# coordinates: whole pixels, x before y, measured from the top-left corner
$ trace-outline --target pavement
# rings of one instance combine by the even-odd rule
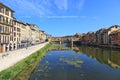
[[[43,43],[28,47],[27,49],[25,48],[20,49],[12,51],[2,53],[1,55],[0,53],[0,73],[3,69],[4,70],[12,66],[18,62],[22,60],[35,52],[43,47],[47,44],[49,43],[47,42],[45,43]]]

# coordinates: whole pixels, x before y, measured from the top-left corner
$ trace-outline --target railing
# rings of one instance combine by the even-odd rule
[[[10,22],[2,21],[0,21],[0,23],[5,25],[12,26],[14,25]]]
[[[1,34],[8,34],[9,36],[10,32],[6,31],[0,31]]]

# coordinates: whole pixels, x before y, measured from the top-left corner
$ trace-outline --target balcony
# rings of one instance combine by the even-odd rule
[[[0,25],[1,24],[9,26],[13,26],[14,25],[10,22],[2,21],[0,21]]]
[[[0,34],[10,35],[10,32],[6,31],[0,31]]]

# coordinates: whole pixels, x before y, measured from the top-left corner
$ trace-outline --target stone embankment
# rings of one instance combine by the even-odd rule
[[[11,51],[0,54],[0,71],[4,70],[12,66],[18,62],[22,60],[28,56],[35,52],[43,47],[49,43],[47,42],[45,43],[43,43],[36,45],[26,48],[20,49],[19,50]]]

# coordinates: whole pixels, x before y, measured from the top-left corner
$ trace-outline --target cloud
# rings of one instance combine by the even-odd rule
[[[54,0],[54,3],[59,10],[67,10],[68,8],[68,0]]]
[[[82,9],[83,6],[85,2],[85,0],[79,0],[77,6],[78,9]]]
[[[46,18],[79,18],[79,16],[46,16]]]
[[[25,15],[32,15],[30,16],[34,15],[37,16],[46,15],[53,14],[51,10],[50,9],[51,4],[50,0],[38,0],[40,1],[36,0],[10,0],[8,3],[7,0],[5,0],[7,3],[8,4],[15,9],[15,12],[21,15],[27,16]]]
[[[4,2],[10,6],[14,11],[15,9],[15,15],[17,15],[17,17],[22,18],[27,18],[38,17],[53,18],[85,18],[85,16],[79,16],[79,14],[74,16],[64,16],[64,15],[68,14],[66,15],[70,15],[69,12],[66,11],[70,10],[73,11],[71,7],[71,5],[76,7],[78,10],[79,13],[79,10],[83,7],[85,0],[75,0],[77,1],[71,0],[13,0],[7,1],[9,0],[3,0],[3,2]],[[64,13],[65,10],[65,14]],[[76,12],[77,14],[77,11]],[[58,16],[59,15],[61,16]]]
[[[55,18],[53,19],[58,18],[79,18],[84,19],[88,17],[86,16],[41,16],[41,18]]]
[[[31,18],[31,16],[20,16],[20,18]]]

